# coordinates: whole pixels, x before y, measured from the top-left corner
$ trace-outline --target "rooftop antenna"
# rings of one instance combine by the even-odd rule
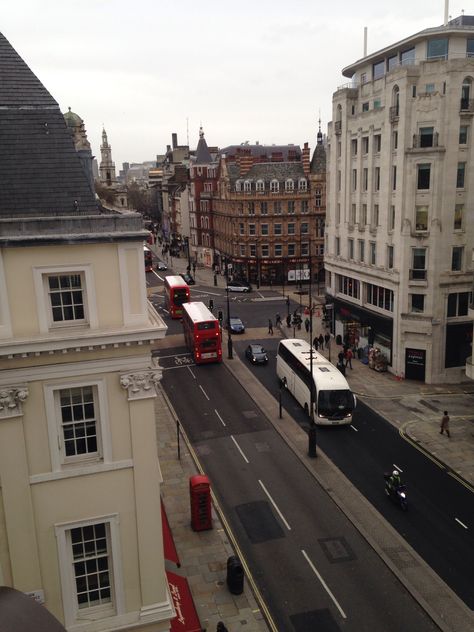
[[[447,26],[448,22],[449,10],[449,0],[445,0],[444,20],[444,26]]]
[[[368,26],[364,27],[364,43],[363,56],[366,57],[367,55],[367,42]],[[447,1],[449,0],[445,0]]]

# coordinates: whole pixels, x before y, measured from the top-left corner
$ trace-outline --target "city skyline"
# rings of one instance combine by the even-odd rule
[[[223,146],[245,142],[266,144],[309,143],[314,149],[319,117],[324,133],[331,118],[332,93],[348,80],[342,76],[342,68],[363,56],[364,27],[368,27],[368,54],[415,32],[443,24],[444,2],[423,0],[415,4],[401,0],[390,13],[384,5],[367,0],[355,5],[345,0],[339,3],[337,15],[331,6],[299,0],[290,6],[280,1],[251,3],[246,0],[237,7],[228,7],[211,0],[203,6],[183,0],[179,13],[172,7],[141,0],[132,7],[123,1],[90,0],[86,3],[28,0],[20,6],[9,6],[2,17],[2,32],[57,100],[63,113],[70,108],[83,118],[94,155],[99,159],[102,127],[106,129],[117,171],[124,162],[140,162],[151,160],[164,152],[173,132],[178,133],[178,142],[196,148],[201,123],[209,144]],[[449,10],[451,18],[461,14],[463,3],[451,0]]]

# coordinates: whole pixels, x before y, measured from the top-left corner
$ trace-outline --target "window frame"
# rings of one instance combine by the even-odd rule
[[[62,381],[56,381],[44,385],[44,396],[52,472],[62,472],[75,469],[112,463],[112,447],[106,385],[104,379],[86,379],[88,380]],[[60,391],[65,389],[89,387],[94,388],[94,406],[97,423],[98,451],[92,455],[83,455],[66,458],[64,450],[62,419],[59,403]]]
[[[124,579],[122,565],[119,513],[113,513],[73,522],[58,523],[54,525],[58,557],[59,572],[61,580],[61,588],[65,625],[68,628],[99,621],[103,621],[116,619],[125,614]],[[109,563],[108,570],[111,580],[111,605],[94,606],[90,608],[79,608],[77,600],[77,590],[75,581],[74,564],[71,535],[72,530],[76,528],[82,528],[102,524],[106,526]]]
[[[416,170],[417,180],[416,184],[417,186],[417,191],[427,191],[431,189],[431,179],[432,181],[431,174],[431,163],[419,163]],[[420,186],[426,184],[426,179],[428,186]]]
[[[451,272],[463,272],[464,257],[464,253],[465,249],[464,246],[452,246],[451,267]],[[457,259],[457,267],[455,267],[456,263]]]
[[[75,265],[47,266],[38,266],[33,268],[33,280],[38,310],[38,320],[40,333],[47,333],[54,331],[76,328],[98,329],[98,320],[96,296],[94,278],[91,264],[77,264]],[[51,305],[49,295],[48,276],[68,276],[80,273],[83,283],[82,287],[85,318],[78,321],[65,321],[57,322],[53,321]],[[142,259],[144,254],[140,251]]]
[[[425,294],[414,293],[410,293],[410,313],[424,313],[425,311]],[[423,299],[421,308],[414,308],[413,297],[418,297]]]

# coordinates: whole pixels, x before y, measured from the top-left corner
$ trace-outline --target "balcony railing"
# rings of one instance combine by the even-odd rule
[[[462,98],[461,97],[460,104],[460,110],[461,112],[474,113],[474,99]]]
[[[423,148],[438,147],[439,136],[438,132],[434,132],[431,134],[413,134],[413,148]]]
[[[411,280],[426,280],[427,276],[427,271],[424,269],[410,269],[409,274],[410,281]]]

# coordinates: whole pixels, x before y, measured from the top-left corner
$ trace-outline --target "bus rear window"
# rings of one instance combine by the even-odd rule
[[[188,301],[187,290],[184,288],[176,288],[174,291],[174,302],[176,305],[180,305]]]
[[[206,330],[212,330],[216,328],[216,322],[214,321],[208,321],[206,322],[202,322],[197,324],[197,328],[199,331]]]

